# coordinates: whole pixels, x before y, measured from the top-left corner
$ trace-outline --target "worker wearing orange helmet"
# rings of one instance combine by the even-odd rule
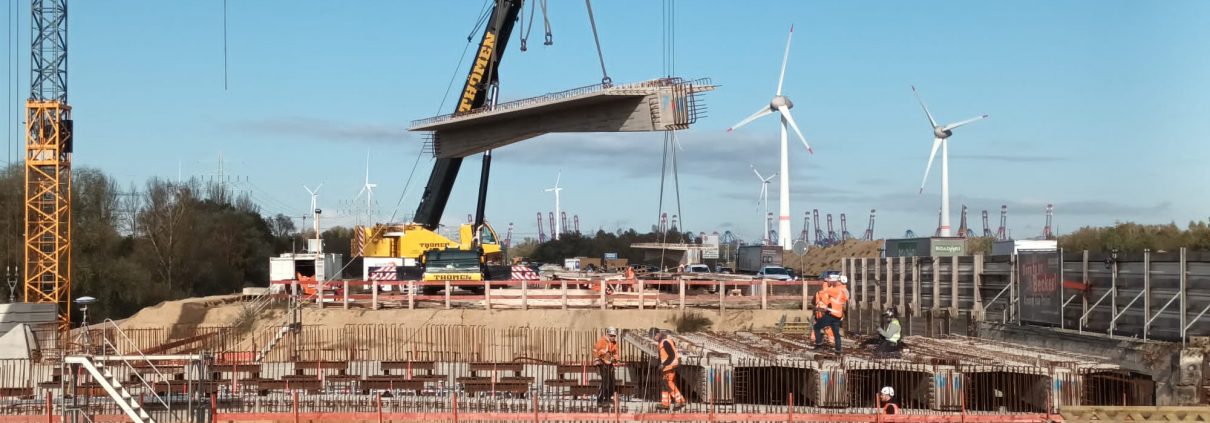
[[[677,410],[685,406],[686,401],[677,387],[675,383],[675,373],[680,361],[679,352],[674,341],[666,331],[661,331],[657,336],[662,376],[664,382],[661,386],[661,403],[657,408],[664,409],[670,409]]]

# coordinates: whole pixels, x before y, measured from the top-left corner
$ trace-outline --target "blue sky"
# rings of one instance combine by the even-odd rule
[[[971,207],[971,224],[980,232],[979,211],[989,209],[995,226],[1000,203],[1010,206],[1009,226],[1017,238],[1040,235],[1045,203],[1054,203],[1059,232],[1122,220],[1181,224],[1210,216],[1206,184],[1210,154],[1210,2],[1067,1],[1043,2],[838,1],[680,2],[677,12],[676,76],[713,78],[720,89],[705,96],[710,114],[681,136],[680,179],[685,229],[704,232],[731,230],[746,239],[759,238],[762,211],[755,201],[760,186],[749,165],[768,173],[777,167],[777,121],[767,118],[730,135],[724,131],[772,97],[788,27],[797,26],[784,92],[795,101],[794,115],[816,151],[811,157],[797,144],[790,144],[793,230],[801,231],[801,215],[811,209],[849,216],[851,232],[861,235],[870,209],[878,209],[877,237],[901,236],[906,228],[925,234],[935,227],[940,181],[933,174],[923,194],[917,194],[932,136],[909,87],[915,83],[939,120],[954,121],[987,112],[992,118],[960,129],[951,140],[951,187],[955,227],[960,203]],[[456,68],[482,1],[230,1],[228,13],[228,89],[223,88],[222,1],[125,1],[71,3],[68,93],[77,127],[75,165],[101,168],[126,184],[156,177],[217,174],[219,152],[225,156],[225,173],[236,176],[268,213],[301,214],[310,206],[302,185],[324,184],[318,201],[335,223],[353,224],[352,201],[362,183],[367,151],[381,221],[395,209],[420,149],[419,135],[405,133],[410,121],[452,111],[452,101],[439,109],[450,78],[464,79],[468,64]],[[501,232],[514,221],[516,237],[535,235],[535,212],[553,210],[553,197],[544,191],[562,170],[563,209],[580,216],[582,230],[648,227],[657,220],[662,134],[553,134],[496,150],[487,216]],[[543,47],[540,21],[524,53],[514,37],[502,65],[502,101],[597,83],[600,73],[583,2],[553,1],[550,9],[555,45]],[[618,83],[662,77],[661,1],[598,1],[594,7],[609,74]],[[466,161],[444,220],[453,224],[473,211],[479,159]],[[28,5],[19,1],[17,97],[28,95]],[[396,216],[411,215],[433,160],[424,156]],[[776,210],[777,185],[773,185],[769,209]]]

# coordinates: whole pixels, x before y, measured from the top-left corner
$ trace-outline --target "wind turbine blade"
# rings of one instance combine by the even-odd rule
[[[793,33],[793,25],[792,25],[789,33],[785,50],[783,57],[783,62],[781,68],[777,90],[776,94],[781,95],[784,80],[785,72],[787,65],[788,61],[788,57],[790,50]]]
[[[942,129],[946,131],[954,129],[964,125],[978,121],[989,117],[989,115],[986,114],[958,122],[947,125]]]
[[[928,162],[921,185],[919,193],[922,193],[925,184],[929,173],[937,152],[940,145],[943,140],[939,138],[935,138],[930,155]]]
[[[561,181],[561,171],[559,171],[557,175],[556,183],[554,187],[556,190],[559,186],[559,182]]]
[[[750,165],[752,169],[752,170],[758,178],[759,179],[764,180],[764,177],[755,169],[754,165]]]
[[[363,186],[361,190],[359,191],[355,197],[355,199],[356,199],[360,198],[363,193],[365,193],[366,189],[366,186]]]
[[[764,179],[765,182],[769,182],[770,181],[777,176],[777,173],[773,173],[768,177]]]
[[[793,119],[789,111],[789,108],[785,106],[777,107],[782,116],[794,131],[808,150],[809,154],[813,154],[813,150],[810,146],[798,127],[796,123]]]
[[[913,92],[916,97],[922,108],[925,112],[930,122],[931,127],[934,128],[938,126],[935,120],[927,108],[921,97],[918,93],[914,85],[912,85]]]
[[[757,205],[761,204],[761,201],[767,191],[767,184],[763,183],[762,184],[762,188],[759,194],[758,195],[757,201]]]
[[[759,110],[753,114],[743,120],[729,128],[728,127],[728,132],[731,132],[759,118],[774,112],[772,108],[768,106],[764,106],[761,110]]]

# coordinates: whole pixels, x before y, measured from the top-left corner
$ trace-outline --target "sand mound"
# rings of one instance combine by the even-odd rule
[[[818,275],[826,270],[841,270],[841,259],[853,257],[880,257],[879,249],[884,245],[882,240],[867,241],[863,240],[849,240],[840,244],[829,247],[813,247],[801,258],[791,252],[787,252],[783,258],[783,264],[787,267],[797,270],[806,275]]]
[[[132,328],[161,327],[173,325],[221,325],[229,323],[240,311],[239,301],[240,295],[219,295],[161,302],[154,306],[144,308],[134,315],[122,322],[121,326],[125,328]]]

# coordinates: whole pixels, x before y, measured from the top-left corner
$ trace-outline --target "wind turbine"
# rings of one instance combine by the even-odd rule
[[[727,130],[730,132],[762,117],[776,112],[780,114],[780,182],[779,186],[780,210],[778,236],[778,245],[787,250],[791,249],[790,233],[790,217],[789,212],[790,206],[787,126],[791,127],[807,149],[809,153],[813,154],[813,150],[807,142],[790,113],[793,104],[788,97],[782,95],[782,90],[787,62],[793,33],[793,25],[789,34],[781,68],[777,90],[775,95],[769,104]]]
[[[985,114],[972,118],[942,126],[937,123],[913,85],[912,90],[925,113],[933,130],[934,138],[930,155],[919,192],[922,193],[933,162],[936,156],[939,147],[941,148],[942,166],[941,174],[942,182],[941,202],[940,237],[948,237],[952,235],[950,229],[948,159],[948,138],[953,135],[952,130],[967,124],[987,118],[989,115]]]
[[[557,217],[560,213],[560,192],[562,188],[558,186],[561,179],[561,171],[559,171],[554,187],[543,190],[549,192],[553,192],[555,196],[555,214]],[[555,241],[560,240],[560,235],[562,231],[562,224],[556,220],[556,229],[553,237]]]
[[[762,184],[760,193],[758,197],[758,204],[763,198],[764,208],[764,212],[762,215],[762,219],[764,222],[764,230],[762,238],[764,241],[762,245],[769,245],[770,241],[769,236],[769,220],[763,217],[768,216],[768,186],[770,182],[777,174],[775,173],[767,177],[763,177],[755,168],[752,164],[752,170],[761,181]]]
[[[321,182],[314,190],[303,184],[304,189],[310,193],[311,197],[311,208],[313,215],[316,249],[315,253],[321,252],[322,246],[320,239],[320,226],[319,217],[322,212],[317,206],[317,199],[318,193],[323,184]]]
[[[369,172],[370,154],[367,150],[367,156],[365,174],[365,180],[363,186],[355,198],[359,198],[363,193],[366,194],[367,208],[367,217],[368,219],[366,225],[369,226],[374,224],[373,219],[372,197],[373,193],[373,188],[377,187],[377,184],[371,184],[368,179]]]

